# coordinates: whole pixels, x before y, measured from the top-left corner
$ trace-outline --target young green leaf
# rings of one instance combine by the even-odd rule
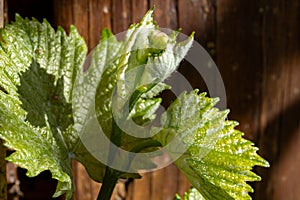
[[[225,120],[229,111],[220,111],[213,106],[217,103],[217,99],[205,97],[205,93],[199,94],[197,90],[188,94],[184,93],[179,96],[168,109],[162,118],[162,123],[165,129],[154,137],[164,146],[174,139],[180,141],[177,146],[171,146],[168,150],[171,156],[175,156],[181,153],[184,153],[174,162],[183,172],[191,183],[201,194],[206,199],[216,200],[231,199],[251,199],[247,192],[253,192],[253,190],[245,181],[259,181],[261,177],[250,171],[254,165],[268,167],[269,163],[256,154],[257,148],[253,146],[252,142],[242,138],[243,133],[234,129],[238,122]]]
[[[153,19],[153,10],[149,10],[140,23],[132,25],[126,33],[125,39],[120,47],[116,56],[108,63],[97,88],[95,102],[97,117],[102,129],[109,138],[111,137],[112,125],[112,119],[116,120],[125,121],[130,118],[140,125],[146,125],[156,117],[155,113],[161,101],[157,96],[162,91],[170,87],[161,83],[176,70],[180,62],[185,56],[192,44],[193,40],[193,36],[182,42],[176,42],[177,32],[168,35],[159,30]],[[130,150],[138,143],[143,140],[124,133],[120,133],[117,137],[120,144],[116,144],[126,150]],[[147,88],[151,86],[148,90],[143,91],[138,89]],[[138,94],[138,98],[133,101],[135,94]]]
[[[27,176],[35,176],[46,169],[51,171],[53,178],[58,179],[58,184],[55,195],[55,197],[67,192],[66,198],[71,199],[73,190],[71,160],[74,156],[74,145],[78,142],[79,136],[73,134],[72,128],[73,122],[71,99],[74,82],[77,73],[82,67],[87,50],[84,40],[79,35],[74,27],[71,27],[69,36],[59,27],[56,33],[46,20],[42,24],[35,20],[23,19],[17,15],[16,21],[1,30],[1,37],[0,60],[1,64],[0,73],[0,85],[6,92],[0,91],[0,136],[6,141],[5,145],[16,150],[12,155],[7,158],[9,160],[28,170]]]

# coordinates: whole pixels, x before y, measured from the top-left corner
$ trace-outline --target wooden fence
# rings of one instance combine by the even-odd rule
[[[126,30],[131,23],[139,21],[144,14],[152,5],[156,5],[155,17],[161,27],[175,29],[181,26],[183,33],[188,34],[195,30],[196,40],[211,54],[218,66],[225,84],[228,101],[228,106],[231,110],[230,118],[240,121],[239,129],[245,132],[247,137],[256,143],[260,148],[259,153],[271,163],[271,169],[255,169],[262,177],[263,181],[253,184],[255,191],[252,198],[260,200],[293,200],[300,199],[300,131],[300,0],[294,0],[130,0],[13,0],[8,0],[8,15],[11,20],[16,12],[29,17],[34,16],[40,19],[45,17],[54,25],[61,25],[67,30],[71,24],[75,24],[79,31],[86,39],[89,49],[93,48],[98,42],[102,28],[107,27],[111,29],[116,33]],[[173,199],[175,193],[183,193],[189,188],[189,184],[175,166],[171,165],[167,168],[144,175],[142,179],[124,183],[120,183],[116,189],[114,199],[139,200],[152,200]],[[89,179],[81,165],[74,163],[76,189],[76,200],[94,200],[100,186]],[[181,68],[181,73],[191,77],[191,81],[196,88],[200,84],[189,68]]]

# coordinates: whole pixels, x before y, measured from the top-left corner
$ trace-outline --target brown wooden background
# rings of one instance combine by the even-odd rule
[[[196,40],[209,51],[219,67],[225,84],[228,100],[228,106],[231,110],[230,118],[241,122],[238,128],[246,132],[246,137],[255,142],[260,148],[259,153],[265,157],[271,164],[271,168],[267,169],[259,168],[255,170],[264,178],[262,182],[252,184],[255,188],[254,199],[263,200],[295,200],[300,199],[300,138],[300,0],[294,0],[129,0],[7,0],[8,18],[13,20],[15,11],[27,17],[33,16],[39,19],[46,18],[54,25],[61,25],[68,30],[70,24],[75,24],[86,40],[90,49],[94,47],[98,42],[102,28],[107,27],[117,33],[126,30],[131,23],[139,21],[144,14],[152,5],[156,5],[155,17],[161,27],[172,28],[182,27],[183,33],[189,34],[196,30]],[[173,165],[153,173],[145,174],[142,179],[119,184],[115,192],[114,199],[139,200],[152,200],[173,199],[176,192],[181,194],[189,189],[189,184],[178,170]],[[100,186],[88,178],[81,165],[74,164],[76,191],[76,200],[94,200]],[[49,179],[49,174],[44,174],[35,179],[26,179],[20,170],[21,188],[25,194],[26,199],[48,199],[41,196],[46,191],[53,191],[54,186],[43,187],[39,181]],[[191,82],[196,86],[201,85],[191,69],[185,69],[181,68],[181,72],[191,78]]]

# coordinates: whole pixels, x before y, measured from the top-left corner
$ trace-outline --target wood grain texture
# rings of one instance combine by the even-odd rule
[[[215,52],[216,28],[216,0],[178,0],[178,17],[179,27],[182,28],[182,32],[188,35],[190,35],[194,30],[195,34],[195,39],[214,56]]]
[[[152,172],[151,177],[151,193],[150,198],[148,197],[149,200],[162,199],[164,199],[163,189],[165,186],[164,182],[166,179],[165,173],[166,169],[163,169],[159,170]]]
[[[9,22],[8,11],[8,2],[7,1],[9,0],[4,0],[4,2],[2,3],[4,3],[3,7],[4,13],[3,11],[4,19],[4,23],[8,23]]]
[[[99,184],[97,187],[93,187],[94,185],[92,184],[93,182],[89,177],[83,165],[79,163],[74,161],[73,164],[73,173],[75,185],[76,185],[75,192],[74,197],[75,195],[75,199],[79,200],[83,199],[84,200],[92,200],[96,199],[97,196],[94,196],[95,192],[94,194],[93,190],[99,190],[100,186]]]
[[[168,200],[173,200],[178,190],[179,174],[179,172],[174,164],[172,164],[162,170],[164,170],[164,178],[161,182],[163,183],[162,189],[163,199]],[[183,183],[184,185],[184,182]]]
[[[85,39],[87,44],[89,44],[89,26],[90,22],[89,17],[89,0],[73,0],[72,8],[73,18],[73,25],[75,25],[78,31]]]
[[[135,180],[131,182],[129,182],[128,189],[128,194],[126,198],[126,200],[137,200],[144,199],[142,200],[148,199],[151,195],[152,192],[151,187],[151,180],[152,174],[150,173],[144,173],[143,175],[142,173],[142,178],[140,179]]]
[[[183,173],[178,169],[178,174],[177,189],[177,193],[181,196],[183,196],[185,192],[187,192],[191,187],[191,185]]]
[[[138,23],[143,17],[148,10],[149,9],[148,5],[148,1],[142,0],[143,1],[139,0],[132,0],[132,12],[131,17],[132,15],[132,19],[131,23]]]
[[[111,19],[112,15],[111,0],[90,0],[89,3],[89,41],[88,39],[89,45],[89,49],[93,49],[99,42],[102,30],[105,28],[112,29]]]
[[[4,9],[4,0],[0,0],[0,28],[3,28],[4,24],[4,16],[5,18]]]
[[[178,28],[178,24],[177,11],[176,9],[177,5],[175,0],[163,0],[165,1],[157,0],[150,0],[150,7],[155,6],[154,18],[157,22],[161,28],[177,29]]]
[[[182,29],[182,33],[189,35],[193,32],[195,32],[195,39],[214,59],[216,55],[216,4],[215,0],[178,0],[178,26]],[[216,85],[216,79],[211,77],[209,82],[205,83],[203,79],[201,74],[190,64],[186,62],[183,62],[179,69],[179,71],[189,82],[193,88],[198,88],[201,92],[208,91],[207,86],[208,85],[212,86]]]
[[[226,90],[228,107],[232,111],[229,115],[231,119],[239,120],[240,124],[239,129],[245,132],[247,137],[253,141],[256,141],[259,127],[260,102],[261,96],[261,78],[262,70],[261,37],[261,22],[260,5],[258,1],[246,1],[220,0],[217,3],[217,48],[216,60],[224,82]]]
[[[127,30],[132,22],[131,19],[131,14],[132,14],[131,10],[132,2],[127,0],[112,0],[112,17],[113,15],[112,22],[112,29],[115,34],[117,34]]]
[[[72,0],[53,0],[53,17],[54,23],[56,26],[60,26],[65,29],[64,30],[68,31],[70,29],[70,25],[74,24]]]
[[[260,121],[261,119],[260,144],[260,153],[267,158],[271,165],[271,169],[259,169],[260,174],[264,175],[261,187],[257,185],[255,196],[258,199],[272,199],[276,200],[285,199],[291,200],[294,199],[300,199],[300,194],[298,190],[300,183],[299,179],[300,175],[299,169],[300,165],[300,92],[300,56],[300,31],[299,26],[300,12],[299,14],[300,5],[299,1],[289,1],[278,0],[262,4],[261,11],[263,18],[263,35],[262,42],[263,64],[262,99]]]

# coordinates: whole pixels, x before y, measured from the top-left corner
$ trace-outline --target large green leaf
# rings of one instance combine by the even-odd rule
[[[71,100],[74,82],[78,72],[82,67],[87,50],[84,40],[80,36],[74,27],[71,27],[69,37],[60,27],[56,32],[51,27],[47,21],[40,23],[34,19],[32,21],[16,16],[16,21],[1,30],[0,65],[0,84],[2,89],[0,92],[0,132],[1,136],[5,141],[5,145],[16,150],[12,155],[7,158],[9,160],[28,170],[27,176],[35,176],[45,170],[50,170],[53,177],[58,180],[58,184],[55,197],[67,192],[66,198],[71,199],[73,187],[72,180],[71,160],[76,153],[74,148],[79,138],[72,130],[73,121]]]
[[[201,194],[206,199],[214,200],[233,199],[251,199],[247,192],[253,192],[253,190],[245,181],[259,181],[261,177],[250,171],[254,165],[269,167],[269,163],[256,154],[257,148],[253,146],[252,142],[242,138],[243,133],[233,128],[237,125],[237,122],[226,120],[228,110],[220,111],[214,107],[218,100],[206,97],[205,93],[199,94],[197,90],[188,94],[184,92],[172,103],[162,118],[162,123],[165,129],[154,137],[164,146],[173,140],[177,141],[176,145],[166,148],[174,159],[178,154],[183,154],[174,162],[183,172],[191,183]]]

